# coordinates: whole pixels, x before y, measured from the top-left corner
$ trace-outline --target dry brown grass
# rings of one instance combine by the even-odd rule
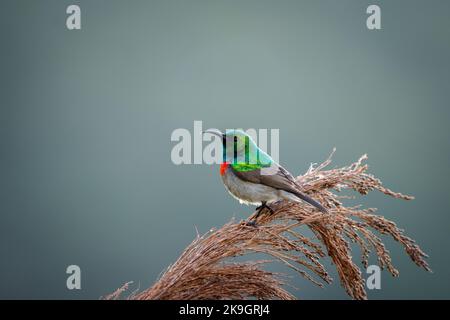
[[[413,197],[394,192],[382,186],[381,181],[370,174],[366,173],[368,166],[362,162],[367,159],[365,155],[349,166],[335,169],[326,169],[331,162],[332,153],[326,161],[317,166],[311,166],[305,174],[298,177],[299,183],[304,187],[304,191],[319,201],[329,210],[330,214],[323,214],[306,204],[296,204],[282,201],[271,206],[275,211],[273,215],[263,214],[259,216],[256,227],[232,221],[197,238],[187,247],[175,263],[170,265],[153,286],[140,292],[131,294],[128,299],[294,299],[295,297],[285,289],[287,277],[264,270],[264,265],[269,261],[258,261],[236,262],[233,258],[253,253],[264,254],[276,261],[283,263],[293,269],[300,275],[320,286],[333,281],[320,261],[328,255],[336,267],[342,285],[350,297],[356,299],[366,299],[367,295],[361,269],[353,262],[350,242],[356,243],[361,249],[362,266],[367,267],[370,253],[375,253],[380,268],[385,268],[394,276],[398,276],[398,271],[393,265],[388,251],[378,235],[389,235],[401,244],[413,262],[427,271],[431,271],[425,259],[427,255],[391,221],[375,213],[375,209],[362,209],[358,206],[354,207],[345,207],[341,201],[344,197],[336,194],[343,189],[353,189],[363,196],[373,190],[377,190],[389,196],[410,201]],[[308,226],[316,236],[312,239],[304,236],[298,230],[300,226]],[[128,284],[105,298],[118,300]]]

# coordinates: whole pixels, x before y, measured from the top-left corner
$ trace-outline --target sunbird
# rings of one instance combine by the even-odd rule
[[[227,130],[224,132],[214,129],[210,129],[203,132],[215,135],[221,139],[223,148],[223,161],[220,167],[220,173],[223,182],[229,193],[241,203],[249,205],[257,205],[256,212],[255,221],[265,207],[270,213],[274,213],[269,204],[281,200],[296,202],[305,201],[322,212],[327,214],[327,209],[318,202],[302,192],[302,188],[291,174],[257,146],[255,142],[248,134],[241,130]]]

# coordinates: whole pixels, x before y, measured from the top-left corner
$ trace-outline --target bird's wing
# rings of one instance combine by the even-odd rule
[[[274,162],[271,168],[270,174],[262,174],[261,169],[242,171],[237,170],[231,166],[231,168],[236,176],[244,181],[261,184],[277,189],[286,191],[291,193],[314,206],[324,213],[328,212],[322,205],[315,200],[310,197],[302,192],[300,187],[293,176],[285,169],[279,165]]]
[[[231,167],[236,176],[245,181],[255,183],[266,185],[274,188],[283,190],[291,192],[296,189],[297,186],[295,180],[291,174],[285,169],[279,165],[273,162],[271,169],[263,168],[257,168],[254,170],[238,170],[232,166]],[[263,169],[268,169],[267,174],[262,173]]]

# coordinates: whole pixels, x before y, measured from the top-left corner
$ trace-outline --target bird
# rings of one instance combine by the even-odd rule
[[[327,214],[328,210],[324,206],[303,192],[301,187],[292,174],[271,158],[268,154],[258,147],[254,140],[245,131],[233,129],[222,132],[216,129],[208,129],[202,134],[211,134],[217,136],[221,139],[223,150],[223,161],[220,166],[220,174],[224,185],[228,192],[242,204],[251,205],[256,205],[257,214],[254,218],[253,225],[264,209],[268,209],[271,214],[275,211],[269,205],[280,200],[285,200],[298,203],[305,202],[322,212]]]

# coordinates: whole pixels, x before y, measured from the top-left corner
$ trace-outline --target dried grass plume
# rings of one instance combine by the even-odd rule
[[[152,287],[139,292],[133,292],[128,299],[296,299],[291,293],[286,290],[287,278],[282,275],[265,270],[264,266],[269,260],[237,262],[233,258],[254,253],[263,254],[271,261],[277,261],[290,267],[303,277],[320,286],[333,281],[320,260],[330,257],[336,269],[342,285],[352,299],[367,299],[365,283],[360,267],[352,260],[351,243],[355,243],[361,248],[361,261],[363,266],[367,267],[370,254],[376,255],[380,268],[386,269],[394,276],[400,274],[393,265],[388,251],[381,240],[379,235],[389,235],[404,247],[406,253],[416,265],[426,270],[431,271],[425,259],[427,256],[412,239],[406,236],[394,223],[375,213],[375,208],[363,209],[359,206],[347,207],[342,202],[344,196],[338,195],[339,191],[350,188],[363,196],[374,189],[397,199],[410,200],[414,197],[394,192],[383,186],[380,180],[367,173],[366,154],[351,165],[335,169],[328,169],[334,150],[328,159],[319,165],[312,165],[305,174],[297,178],[304,191],[320,202],[329,210],[330,214],[323,214],[307,204],[298,204],[282,201],[273,204],[274,214],[261,214],[257,220],[257,228],[242,222],[232,221],[197,238],[187,247],[175,263],[169,266]],[[119,299],[128,287],[128,283],[115,292],[105,297],[107,299]],[[310,238],[303,235],[298,230],[300,226],[307,226],[315,236]]]

